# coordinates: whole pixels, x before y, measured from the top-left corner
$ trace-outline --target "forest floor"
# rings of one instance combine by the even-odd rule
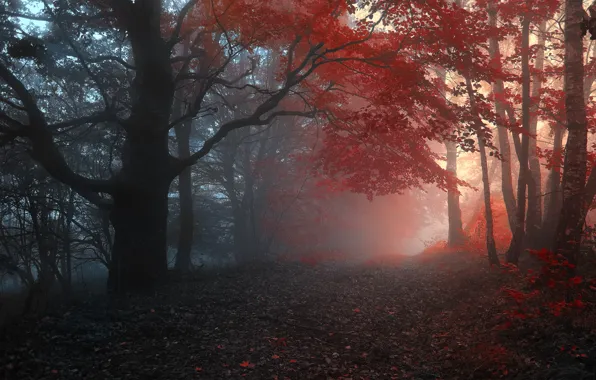
[[[590,306],[574,317],[546,317],[518,322],[505,329],[500,327],[507,320],[504,311],[511,308],[511,303],[501,290],[504,285],[513,286],[517,280],[509,274],[487,267],[484,259],[461,254],[451,254],[443,257],[408,259],[398,264],[384,262],[368,265],[323,264],[314,266],[297,263],[265,264],[207,274],[168,286],[153,297],[135,297],[111,306],[106,299],[96,296],[68,310],[56,310],[39,321],[23,320],[10,328],[0,340],[0,379],[386,379],[596,379],[596,314]]]

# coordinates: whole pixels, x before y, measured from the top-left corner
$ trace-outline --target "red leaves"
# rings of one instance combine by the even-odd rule
[[[529,298],[530,298],[531,295],[527,293],[524,293],[520,291],[513,289],[507,288],[503,288],[502,291],[515,301],[519,303],[524,301]]]
[[[250,361],[244,361],[240,363],[239,366],[245,368],[254,368],[255,366],[254,364],[249,362]]]
[[[572,285],[578,285],[582,283],[583,282],[583,278],[579,276],[576,276],[569,279],[569,283]]]
[[[527,293],[513,289],[503,289],[504,293],[517,304],[517,308],[506,312],[511,319],[524,319],[540,316],[545,308],[553,316],[559,316],[568,311],[583,309],[586,305],[582,298],[583,288],[589,288],[590,281],[586,281],[582,276],[569,277],[568,271],[576,267],[563,256],[556,254],[546,249],[530,250],[530,253],[540,260],[543,264],[540,273],[536,273],[530,270],[525,278],[528,283],[535,287],[539,286],[543,288]],[[570,303],[564,300],[571,295],[573,299]]]

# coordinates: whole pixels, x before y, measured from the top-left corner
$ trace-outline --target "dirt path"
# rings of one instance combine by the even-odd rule
[[[408,261],[399,266],[345,266],[321,265],[314,267],[296,264],[268,265],[227,272],[173,285],[153,298],[134,298],[119,308],[109,307],[104,299],[92,299],[67,313],[62,312],[47,317],[37,324],[24,322],[0,343],[0,379],[401,379],[581,379],[594,370],[594,352],[589,351],[590,340],[596,336],[580,331],[560,335],[547,331],[538,332],[531,326],[502,331],[497,328],[504,321],[502,312],[507,305],[499,290],[508,276],[490,271],[479,263],[458,258],[427,263]],[[585,353],[586,357],[568,357],[557,348],[573,339],[577,352]],[[560,368],[571,373],[561,375]]]

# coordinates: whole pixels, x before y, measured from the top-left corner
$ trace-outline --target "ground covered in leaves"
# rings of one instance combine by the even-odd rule
[[[39,321],[23,320],[9,328],[0,339],[0,379],[379,379],[594,379],[596,371],[596,320],[590,305],[572,320],[566,316],[519,321],[506,329],[502,328],[510,303],[501,290],[504,285],[515,285],[511,276],[487,267],[484,260],[456,254],[440,258],[406,260],[398,264],[382,262],[368,265],[283,263],[258,265],[216,273],[203,273],[183,282],[172,284],[153,297],[135,297],[115,302],[96,296],[68,309],[56,310]]]

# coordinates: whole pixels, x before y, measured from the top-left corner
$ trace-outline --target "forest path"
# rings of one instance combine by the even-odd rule
[[[20,329],[14,329],[0,346],[0,379],[301,379],[581,379],[592,371],[593,362],[573,360],[565,362],[571,377],[548,371],[546,362],[561,354],[557,348],[572,338],[528,327],[504,331],[497,328],[504,320],[503,313],[507,303],[499,290],[511,277],[488,269],[482,259],[461,255],[451,255],[447,258],[409,259],[397,265],[362,266],[325,264],[313,266],[289,263],[255,266],[205,276],[170,286],[155,297],[135,298],[117,310],[100,299],[92,299],[67,313],[52,314],[35,325],[24,321]],[[586,346],[591,338],[582,332]]]

